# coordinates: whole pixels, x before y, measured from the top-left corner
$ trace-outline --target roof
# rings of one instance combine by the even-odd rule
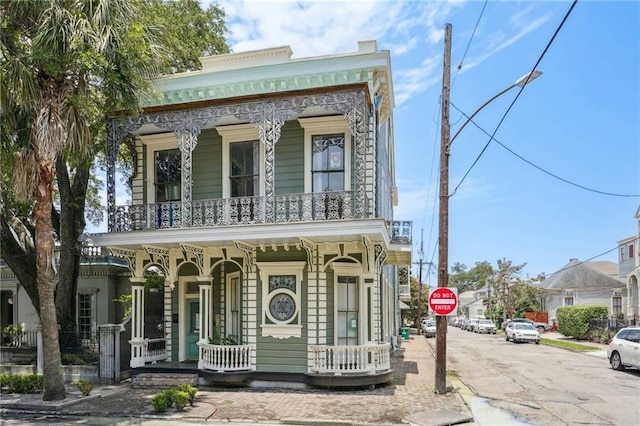
[[[540,284],[541,288],[549,290],[563,290],[567,289],[578,290],[590,290],[613,289],[625,287],[624,283],[606,273],[610,266],[603,264],[608,262],[581,262],[577,259],[571,259],[569,263],[560,269],[560,271],[549,276]]]

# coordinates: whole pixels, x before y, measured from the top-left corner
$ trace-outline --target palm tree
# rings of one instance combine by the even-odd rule
[[[52,210],[57,161],[63,154],[72,152],[80,156],[91,150],[91,114],[98,108],[103,111],[136,108],[140,90],[148,90],[150,77],[157,75],[157,64],[162,56],[156,50],[149,30],[138,24],[139,0],[51,0],[34,2],[0,1],[1,20],[0,45],[2,97],[0,115],[4,118],[14,114],[21,117],[28,117],[29,131],[3,123],[2,143],[11,143],[17,147],[13,175],[15,197],[33,202],[33,216],[35,223],[36,269],[44,354],[44,389],[42,398],[47,402],[66,398],[62,371],[57,317],[54,298],[55,286],[54,243],[52,221]]]

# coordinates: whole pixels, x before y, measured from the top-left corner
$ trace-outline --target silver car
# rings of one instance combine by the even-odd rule
[[[505,332],[505,337],[506,341],[512,340],[513,343],[522,342],[533,342],[538,345],[540,341],[539,331],[531,324],[527,323],[512,322],[507,325]]]
[[[479,333],[496,334],[496,327],[492,320],[486,319],[480,319],[476,325],[475,324],[474,331],[475,333]]]
[[[607,350],[607,355],[612,368],[616,370],[623,370],[628,367],[640,368],[640,327],[627,327],[620,330],[609,343]]]

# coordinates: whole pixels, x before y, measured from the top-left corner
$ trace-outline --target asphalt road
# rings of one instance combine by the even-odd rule
[[[610,368],[604,350],[593,353],[577,352],[541,344],[505,342],[504,335],[480,335],[449,326],[447,337],[447,370],[457,372],[461,380],[479,397],[485,398],[491,406],[500,408],[523,423],[538,425],[625,425],[638,424],[640,417],[640,370],[615,371]],[[435,339],[430,339],[429,344],[435,348]]]

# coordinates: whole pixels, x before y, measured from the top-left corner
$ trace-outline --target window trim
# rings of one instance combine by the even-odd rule
[[[145,203],[150,204],[157,203],[155,187],[155,152],[160,151],[174,149],[179,149],[177,138],[174,133],[161,133],[163,134],[148,135],[140,136],[140,139],[146,147],[145,151],[146,165],[146,177],[145,175],[146,186]],[[181,183],[181,196],[182,194],[182,181]]]
[[[340,133],[344,134],[345,139],[344,146],[344,191],[350,191],[351,185],[351,159],[352,135],[349,129],[347,120],[342,115],[338,116],[330,116],[307,118],[299,118],[298,121],[304,132],[304,193],[312,193],[312,182],[312,136],[335,134]]]
[[[363,271],[362,265],[358,264],[349,264],[334,262],[330,266],[334,273],[333,282],[334,280],[334,306],[333,310],[334,326],[334,343],[336,346],[339,333],[339,325],[337,321],[338,315],[338,304],[336,303],[338,296],[338,276],[355,276],[358,280],[358,340],[357,345],[363,345],[369,333],[369,325],[367,321],[368,316],[367,309],[367,287],[364,282]]]
[[[225,337],[229,335],[232,331],[233,325],[231,322],[232,316],[232,308],[231,300],[232,280],[237,278],[238,280],[237,286],[238,286],[237,292],[238,300],[238,321],[239,319],[238,328],[238,338],[237,343],[240,343],[240,339],[242,336],[242,283],[239,270],[231,273],[226,274],[225,281]]]
[[[260,139],[258,128],[252,124],[241,124],[243,125],[220,126],[215,128],[222,139],[222,198],[231,198],[230,193],[230,169],[229,165],[230,161],[230,144],[236,142],[245,142],[258,141],[259,157],[259,193],[253,196],[264,196],[265,192],[265,150],[264,145]]]
[[[262,336],[268,336],[280,339],[284,339],[292,337],[302,338],[302,305],[303,272],[306,262],[298,261],[290,262],[255,262],[258,267],[262,290],[262,322],[260,326],[262,330]],[[269,276],[274,275],[296,275],[296,289],[295,293],[289,290],[274,291],[274,295],[282,292],[291,296],[294,300],[296,304],[296,309],[290,320],[285,323],[267,323],[267,318],[271,319],[268,312],[271,298],[269,291]]]

